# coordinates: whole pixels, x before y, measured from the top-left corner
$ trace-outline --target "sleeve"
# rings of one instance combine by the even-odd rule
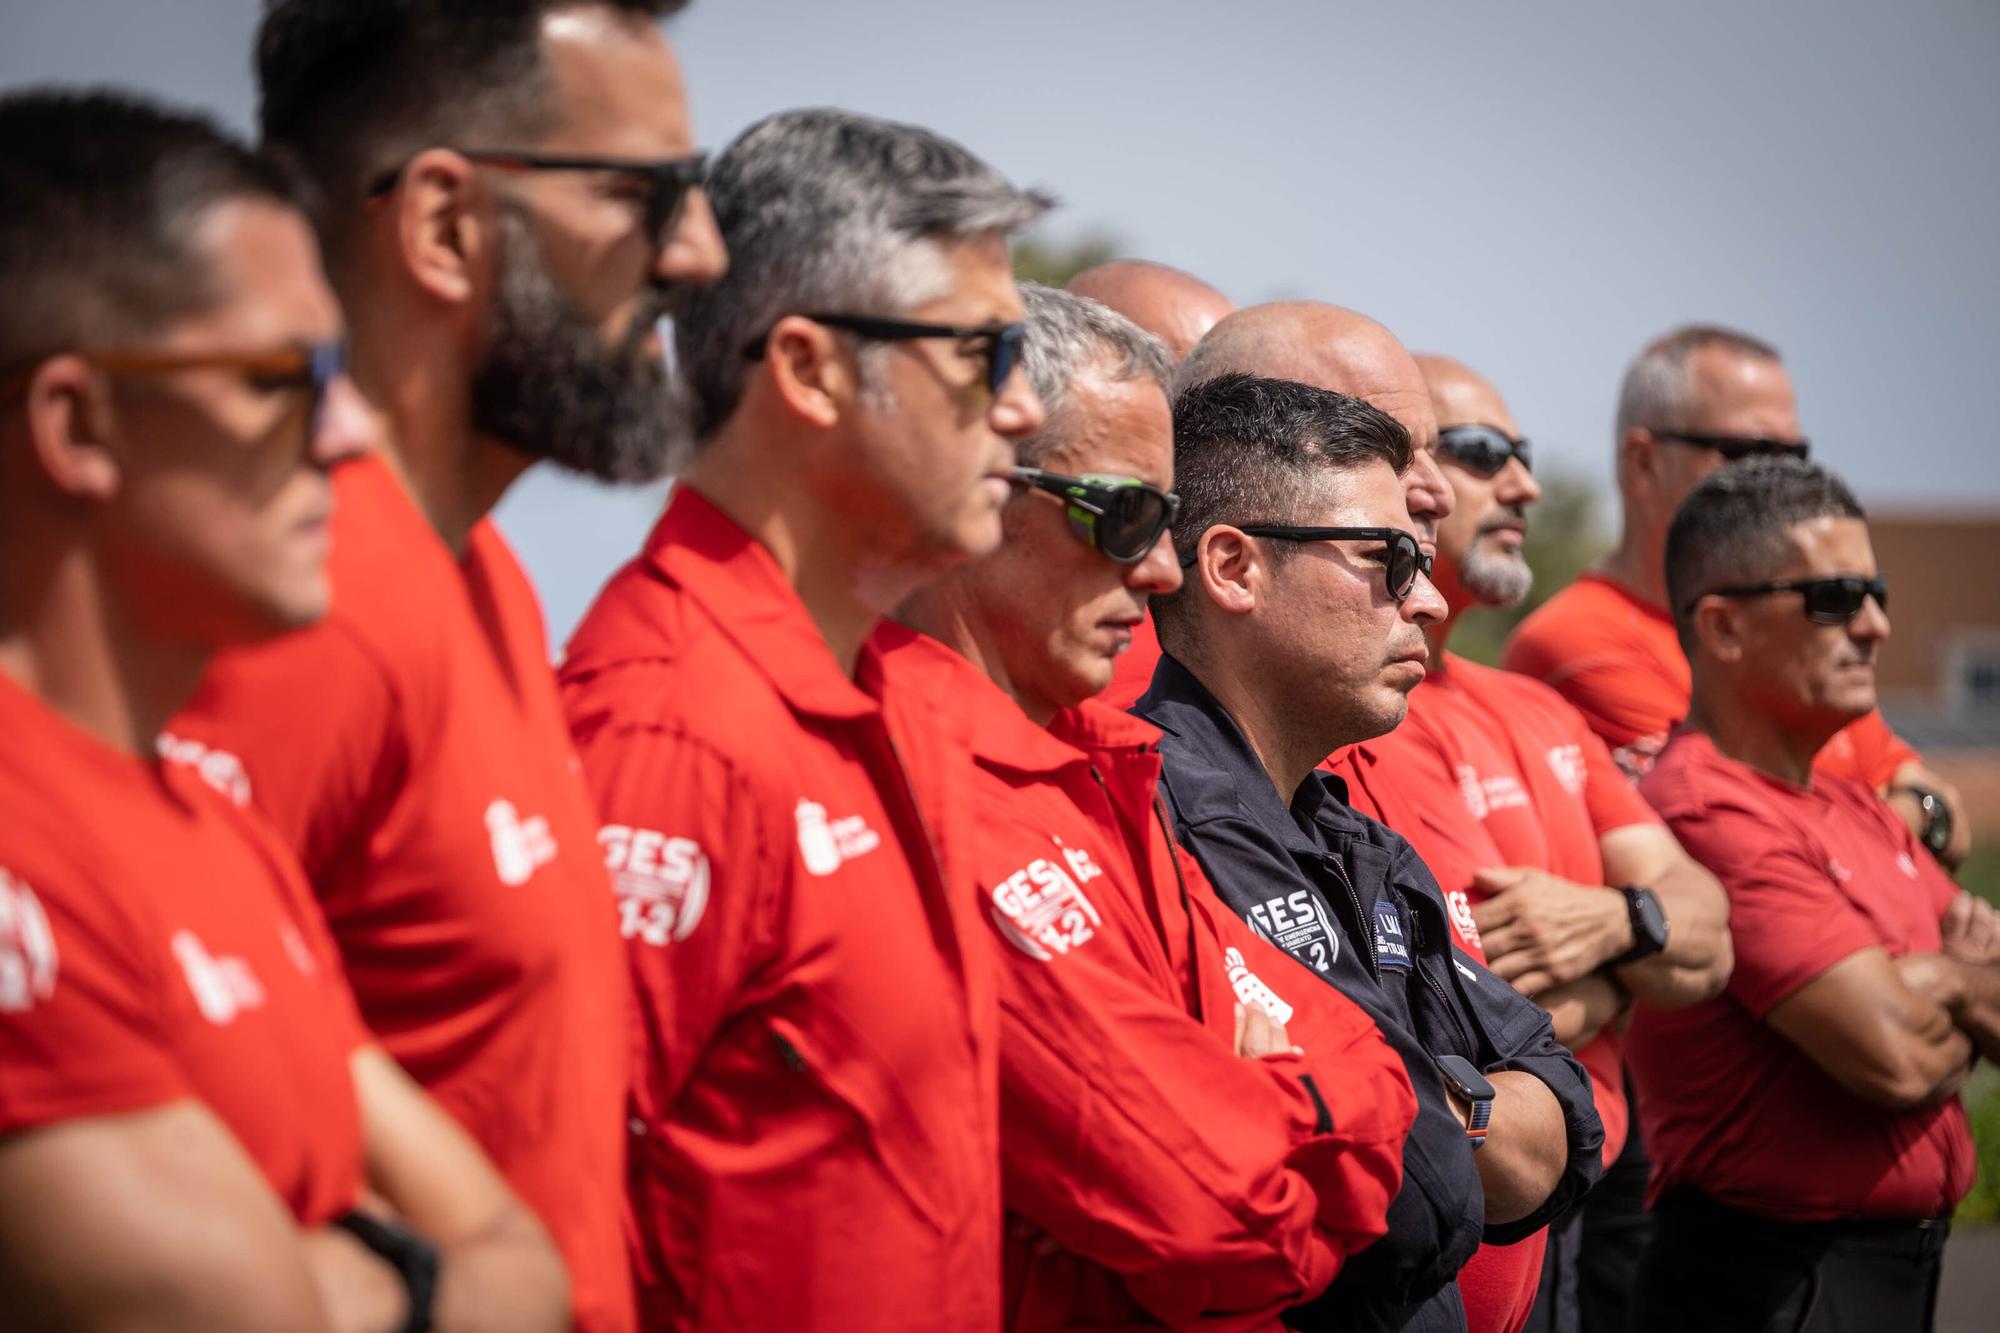
[[[119,908],[116,887],[98,883],[77,866],[21,856],[0,846],[0,1072],[0,1135],[79,1117],[126,1112],[195,1095],[176,1061],[163,1016],[166,1011],[158,958],[145,956],[142,942],[158,935],[141,929]]]
[[[1711,805],[1670,817],[1669,824],[1687,852],[1716,875],[1728,896],[1735,960],[1727,990],[1759,1020],[1799,988],[1845,958],[1882,942],[1879,933],[1832,880],[1824,853],[1818,853],[1756,811],[1741,807]]]
[[[1579,713],[1574,737],[1583,757],[1585,803],[1595,832],[1600,836],[1619,828],[1640,824],[1659,825],[1663,822],[1640,794],[1629,775],[1617,764],[1603,740],[1590,729]]]
[[[1513,1244],[1551,1223],[1592,1188],[1603,1172],[1604,1127],[1595,1107],[1589,1075],[1577,1058],[1555,1038],[1549,1014],[1463,952],[1452,951],[1456,981],[1494,1047],[1483,1072],[1517,1071],[1531,1074],[1550,1090],[1562,1110],[1568,1147],[1567,1163],[1556,1185],[1538,1210],[1514,1222],[1487,1225],[1483,1237],[1487,1244]]]
[[[1180,1327],[1205,1315],[1258,1313],[1268,1318],[1324,1289],[1344,1256],[1378,1237],[1399,1175],[1400,1130],[1395,1115],[1410,1099],[1386,1049],[1323,1054],[1318,1080],[1332,1067],[1356,1082],[1351,1096],[1383,1093],[1385,1108],[1336,1123],[1306,1063],[1295,1057],[1242,1060],[1190,1015],[1157,994],[1115,952],[1104,949],[1043,959],[1003,956],[1002,1117],[1005,1190],[1010,1206],[1069,1249],[1122,1275],[1135,1298],[1166,1325]]]
[[[634,1112],[648,1125],[661,1125],[694,1067],[770,951],[784,865],[773,856],[762,818],[772,805],[731,760],[697,740],[652,726],[608,726],[595,732],[578,748],[600,817],[599,842],[613,886],[636,999],[633,1080]]]
[[[336,621],[266,645],[225,655],[213,665],[192,702],[169,724],[174,741],[194,743],[207,759],[218,753],[235,758],[247,783],[248,795],[319,887],[333,861],[362,843],[407,785],[410,716],[389,669],[364,642]]]
[[[1615,750],[1657,742],[1686,712],[1686,700],[1649,655],[1628,644],[1571,642],[1558,645],[1558,638],[1580,640],[1591,635],[1591,626],[1552,621],[1548,606],[1516,629],[1503,650],[1502,667],[1544,682],[1581,713],[1590,729]]]
[[[1889,728],[1878,709],[1860,717],[1843,729],[1822,753],[1818,767],[1820,771],[1854,780],[1874,791],[1879,791],[1890,783],[1903,764],[1922,761],[1918,752]]]

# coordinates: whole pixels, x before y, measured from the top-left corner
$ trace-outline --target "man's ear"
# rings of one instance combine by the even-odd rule
[[[117,412],[106,381],[78,356],[64,355],[52,358],[35,369],[26,389],[24,409],[29,447],[38,470],[58,493],[86,502],[107,502],[116,495],[122,474],[112,445],[120,430]]]
[[[1618,475],[1648,495],[1660,491],[1660,471],[1663,461],[1663,446],[1649,429],[1635,426],[1628,429],[1619,444]]]
[[[766,339],[763,359],[775,397],[795,415],[824,430],[851,412],[860,395],[859,364],[848,344],[833,331],[802,316],[786,316],[778,320]]]
[[[1190,571],[1210,602],[1228,614],[1241,615],[1254,611],[1265,596],[1271,570],[1266,556],[1256,542],[1234,527],[1218,523],[1203,532],[1197,543],[1195,567]]]
[[[466,158],[448,149],[436,148],[417,153],[404,167],[392,203],[397,252],[406,271],[421,289],[443,303],[458,305],[469,302],[479,285],[477,277],[481,263],[489,264],[500,243],[492,220],[480,215],[475,167]]]
[[[1693,625],[1697,644],[1702,652],[1712,660],[1729,665],[1740,663],[1748,652],[1744,637],[1746,604],[1733,599],[1712,596],[1703,598],[1693,612]]]

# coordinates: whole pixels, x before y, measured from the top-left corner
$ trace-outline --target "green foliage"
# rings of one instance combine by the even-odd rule
[[[1962,887],[2000,907],[2000,843],[1989,839],[1975,844],[1972,852],[1954,877]],[[1975,835],[1981,831],[1975,828]]]
[[[1960,1204],[1954,1219],[1956,1223],[1990,1225],[2000,1221],[2000,1070],[1983,1061],[1968,1081],[1964,1097],[1975,1140],[1978,1174],[1972,1190]]]
[[[1534,589],[1521,607],[1504,610],[1478,610],[1468,613],[1453,631],[1450,649],[1472,660],[1497,666],[1504,639],[1521,619],[1576,578],[1608,549],[1610,541],[1603,519],[1601,494],[1589,478],[1559,466],[1543,465],[1536,473],[1544,494],[1528,511],[1528,533],[1523,552],[1535,575]]]
[[[1039,232],[1023,237],[1015,243],[1013,253],[1015,274],[1018,279],[1054,286],[1062,286],[1078,273],[1116,257],[1122,248],[1118,239],[1106,233],[1092,231],[1069,241],[1055,240]]]

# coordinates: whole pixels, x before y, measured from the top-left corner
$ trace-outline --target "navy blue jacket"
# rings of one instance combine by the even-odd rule
[[[1603,1135],[1585,1070],[1555,1038],[1548,1014],[1452,945],[1444,899],[1435,879],[1403,837],[1349,807],[1340,778],[1315,772],[1286,806],[1240,729],[1197,679],[1171,656],[1163,656],[1149,689],[1132,711],[1164,730],[1162,786],[1181,842],[1193,853],[1222,898],[1255,928],[1370,1014],[1404,1060],[1420,1106],[1404,1150],[1405,1183],[1390,1208],[1388,1235],[1348,1261],[1323,1297],[1292,1312],[1287,1321],[1301,1328],[1448,1330],[1465,1327],[1455,1276],[1481,1242],[1512,1244],[1549,1223],[1592,1185],[1600,1173]],[[1484,1198],[1471,1149],[1433,1060],[1441,1054],[1461,1055],[1483,1071],[1526,1070],[1547,1085],[1563,1108],[1570,1158],[1560,1182],[1541,1208],[1520,1221],[1483,1226]]]

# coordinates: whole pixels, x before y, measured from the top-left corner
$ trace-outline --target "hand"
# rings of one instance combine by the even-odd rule
[[[1891,959],[1906,988],[1955,1015],[1967,998],[1964,978],[1952,958],[1938,954],[1909,954]]]
[[[1538,996],[1536,1002],[1551,1015],[1557,1040],[1574,1051],[1586,1045],[1605,1029],[1617,1023],[1630,1012],[1628,998],[1603,973],[1592,974],[1550,989]]]
[[[1952,901],[1941,920],[1942,953],[1970,965],[1983,966],[2000,962],[2000,910],[1970,892],[1961,891]]]
[[[1587,975],[1632,945],[1630,918],[1622,895],[1599,886],[1581,886],[1526,866],[1479,870],[1474,884],[1491,896],[1472,908],[1491,970],[1530,998]]]
[[[1289,1042],[1285,1027],[1274,1019],[1261,1006],[1239,1004],[1235,1008],[1235,1051],[1242,1058],[1255,1058],[1283,1054],[1303,1055],[1303,1049]]]
[[[409,1319],[409,1297],[399,1274],[387,1262],[346,1231],[332,1226],[306,1233],[303,1239],[308,1263],[330,1326],[338,1333],[396,1333]]]

